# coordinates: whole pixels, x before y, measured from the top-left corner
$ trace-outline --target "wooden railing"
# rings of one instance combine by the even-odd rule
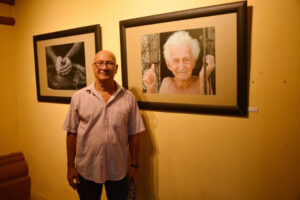
[[[9,4],[10,5],[14,5],[15,4],[15,0],[0,0],[0,3]]]
[[[0,156],[0,199],[3,200],[27,200],[30,198],[30,194],[31,180],[28,174],[28,166],[25,160],[23,153],[19,152],[15,153],[13,153],[5,155]]]
[[[15,19],[13,17],[7,16],[0,16],[0,24],[7,25],[14,25],[15,23]],[[13,6],[14,6],[15,2],[15,0],[0,0],[0,3],[7,4]]]

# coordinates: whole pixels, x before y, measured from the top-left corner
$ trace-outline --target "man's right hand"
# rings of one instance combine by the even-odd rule
[[[143,81],[147,89],[147,92],[152,93],[156,92],[155,91],[156,79],[155,64],[152,64],[150,69],[146,70],[144,73],[143,77]]]
[[[55,68],[58,75],[61,75],[61,68],[63,67],[62,63],[62,59],[63,60],[61,56],[57,56],[59,57],[56,57]]]
[[[70,59],[69,57],[64,57],[62,60],[62,64],[63,64],[61,69],[60,70],[61,75],[64,76],[68,75],[72,70],[73,64]]]
[[[55,68],[58,75],[65,76],[67,75],[71,72],[73,64],[69,58],[67,57],[61,58],[63,57],[59,56],[56,59]]]
[[[68,167],[67,177],[68,179],[69,184],[72,188],[76,190],[77,187],[76,187],[79,182],[78,173],[76,168],[74,167]]]

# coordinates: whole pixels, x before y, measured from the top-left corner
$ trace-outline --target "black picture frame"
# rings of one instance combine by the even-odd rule
[[[201,113],[221,115],[248,116],[247,69],[247,1],[238,2],[225,4],[187,10],[138,18],[135,19],[123,20],[119,22],[121,46],[122,80],[123,86],[131,91],[135,94],[140,109],[175,112],[196,113]],[[180,95],[174,95],[179,97],[179,102],[168,101],[168,96],[163,96],[159,94],[145,95],[139,85],[142,78],[140,77],[138,82],[133,81],[138,78],[134,71],[142,71],[142,67],[139,66],[139,63],[134,63],[132,60],[139,57],[137,52],[141,50],[131,45],[139,42],[139,38],[135,32],[140,32],[139,34],[146,34],[156,28],[161,32],[166,32],[172,30],[183,30],[175,25],[184,26],[186,22],[205,19],[213,24],[215,19],[221,19],[227,16],[233,16],[233,22],[237,25],[232,27],[236,33],[233,37],[235,41],[233,45],[235,49],[233,52],[235,59],[230,61],[236,65],[231,68],[235,73],[231,74],[234,80],[231,89],[235,94],[230,97],[233,101],[233,103],[222,102],[222,99],[216,104],[210,104],[210,98],[213,102],[217,95],[213,96],[205,95],[196,95],[199,101],[194,103],[184,100],[180,103]],[[167,29],[163,28],[173,23],[174,28]],[[217,74],[217,78],[221,79],[227,74]],[[222,68],[221,64],[220,67],[216,65],[216,71]],[[222,35],[222,31],[227,29],[221,29],[217,31]],[[219,44],[220,48],[215,51],[226,47]],[[225,80],[220,85],[228,83]],[[193,96],[191,96],[185,99],[193,99]],[[228,95],[224,91],[224,96]],[[217,37],[216,40],[221,41]],[[202,103],[202,99],[206,101]],[[154,100],[151,100],[152,96]],[[221,51],[226,52],[226,50]]]
[[[39,102],[70,103],[72,94],[77,90],[91,83],[93,79],[91,64],[95,55],[101,48],[101,29],[99,24],[65,30],[43,34],[33,36],[34,55],[35,63],[36,86],[37,92],[37,99]],[[74,44],[78,44],[78,53],[73,55],[74,63],[72,60],[72,71],[67,75],[58,75],[55,69],[55,63],[47,53],[49,49],[56,50],[56,53],[62,57],[66,54],[67,50],[74,46]],[[81,69],[80,75],[78,71],[73,71],[75,70],[74,66],[81,66],[75,69]],[[74,83],[76,78],[76,85]]]

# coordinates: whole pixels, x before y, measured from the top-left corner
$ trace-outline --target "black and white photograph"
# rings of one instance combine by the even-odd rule
[[[37,35],[33,37],[34,43],[35,67],[36,71],[37,93],[38,101],[65,103],[69,103],[71,99],[72,94],[78,90],[85,87],[93,81],[93,74],[91,66],[95,53],[101,49],[100,25],[93,25],[91,26],[83,27]]]
[[[47,67],[47,71],[48,87],[52,89],[62,89],[71,90],[75,89],[77,90],[82,88],[86,86],[86,69],[84,47],[84,42],[78,42],[76,43],[64,44],[60,45],[48,46],[46,47],[46,51],[47,59],[46,57]]]

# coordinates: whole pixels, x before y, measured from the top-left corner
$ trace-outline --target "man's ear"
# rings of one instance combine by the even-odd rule
[[[195,59],[193,59],[192,64],[193,68],[191,69],[194,69],[196,65],[197,60]]]

